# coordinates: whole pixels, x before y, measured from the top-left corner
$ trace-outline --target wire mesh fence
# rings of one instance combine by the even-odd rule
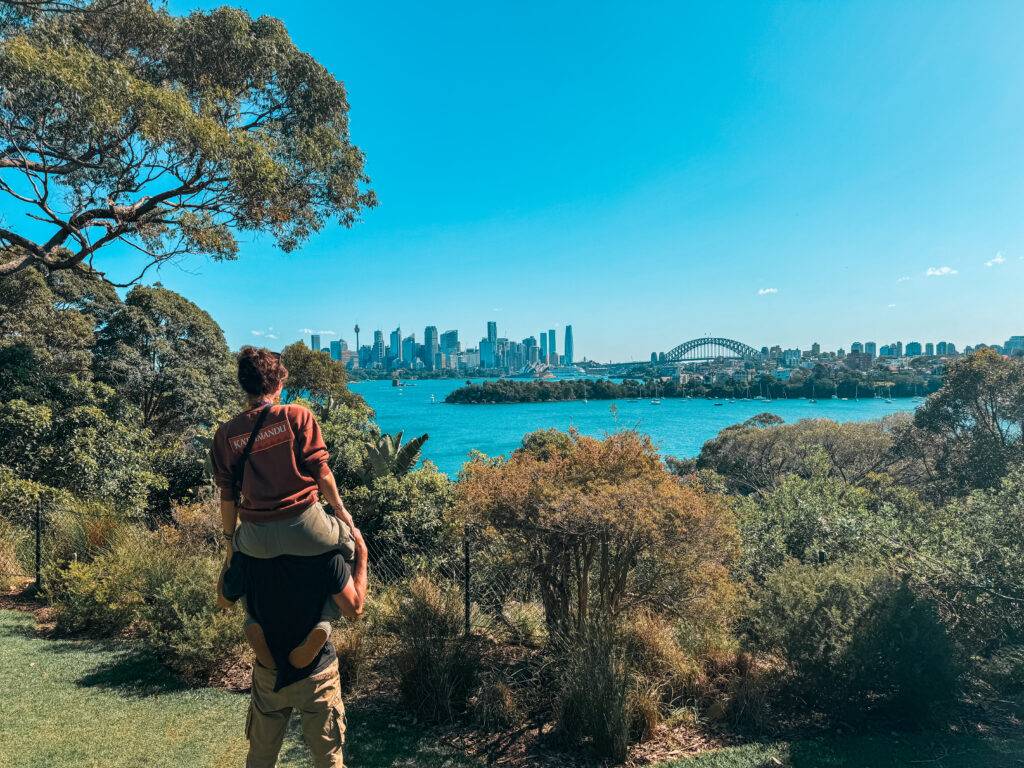
[[[446,546],[419,547],[405,543],[396,547],[392,541],[368,540],[370,580],[377,589],[396,588],[400,591],[414,577],[427,577],[445,591],[458,594],[462,608],[463,631],[467,634],[475,632],[513,631],[524,611],[535,611],[539,605],[539,593],[534,579],[522,562],[496,540],[477,528],[467,527]]]
[[[44,502],[39,501],[29,506],[16,521],[0,518],[0,583],[6,586],[22,586],[34,584],[37,589],[42,586],[42,575],[45,558],[44,546],[45,518]]]

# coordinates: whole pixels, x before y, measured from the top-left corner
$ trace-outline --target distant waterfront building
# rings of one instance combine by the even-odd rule
[[[850,348],[851,353],[857,353],[859,354],[864,352],[864,344],[858,341],[852,343]]]
[[[864,343],[864,347],[863,351],[872,359],[876,357],[877,353],[877,347],[875,341],[869,341]]]
[[[550,329],[548,332],[548,362],[553,365],[558,365],[558,356],[556,350],[556,333],[554,329]]]
[[[787,349],[782,352],[782,361],[785,366],[795,366],[799,364],[801,359],[802,354],[800,348],[795,348],[793,349]]]
[[[653,365],[658,363],[658,353],[656,352],[652,352],[650,357],[650,361]]]
[[[436,326],[426,326],[424,333],[424,357],[423,361],[429,370],[435,370],[440,367],[439,355],[440,353],[438,331]]]
[[[540,339],[540,350],[539,354],[541,362],[547,363],[548,359],[548,336],[546,332],[543,331],[539,333]]]
[[[330,343],[330,356],[332,360],[341,361],[342,357],[343,345],[344,344],[343,340],[332,340]]]
[[[486,339],[494,346],[497,342],[498,336],[497,329],[497,325],[496,321],[487,321],[487,334]]]
[[[402,346],[402,334],[400,326],[391,332],[390,339],[389,353],[396,368],[403,361]]]
[[[931,342],[927,342],[924,346],[924,354],[927,356],[935,356],[935,345]]]
[[[384,338],[382,330],[374,330],[374,342],[372,346],[371,361],[371,365],[378,366],[383,366],[386,360]]]
[[[412,367],[417,357],[417,345],[414,332],[403,339],[402,346],[402,357],[407,367]]]
[[[922,343],[915,341],[906,343],[905,353],[907,357],[916,357],[922,355]]]
[[[497,367],[496,360],[496,341],[492,342],[486,339],[480,341],[478,354],[480,367],[487,369],[492,369]]]
[[[313,351],[319,352],[321,348],[321,338],[319,334],[311,334],[310,339],[310,346]]]
[[[564,365],[573,365],[574,361],[574,347],[573,330],[572,325],[566,325],[564,333],[565,338],[564,347]]]
[[[459,340],[457,330],[450,330],[443,332],[440,336],[440,350],[441,354],[453,357],[458,355],[461,351],[461,344]]]
[[[819,357],[821,353],[820,343],[816,342],[812,343],[810,353],[812,357]]]

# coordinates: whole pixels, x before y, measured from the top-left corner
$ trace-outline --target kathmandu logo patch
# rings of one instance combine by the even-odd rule
[[[257,436],[252,449],[253,453],[265,450],[290,440],[290,432],[286,420],[282,419],[281,421],[265,426]],[[240,454],[244,449],[248,441],[250,433],[246,433],[229,438],[229,443],[233,451]]]

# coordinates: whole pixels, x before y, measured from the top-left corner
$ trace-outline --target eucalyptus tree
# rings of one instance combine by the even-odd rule
[[[135,283],[152,267],[179,257],[201,254],[221,261],[238,257],[237,231],[269,233],[284,251],[292,250],[331,219],[349,227],[375,199],[365,174],[363,154],[349,139],[348,106],[344,85],[315,60],[295,46],[279,19],[255,18],[229,7],[177,17],[145,0],[15,3],[0,1],[5,24],[0,25],[0,198],[9,214],[0,225],[0,277],[34,266],[46,272],[73,270],[123,285]],[[125,278],[111,276],[97,256],[110,247],[135,257]]]

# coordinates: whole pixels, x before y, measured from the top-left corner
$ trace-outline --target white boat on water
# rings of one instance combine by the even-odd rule
[[[660,405],[661,403],[661,399],[657,398],[650,400],[650,404],[656,405]]]

